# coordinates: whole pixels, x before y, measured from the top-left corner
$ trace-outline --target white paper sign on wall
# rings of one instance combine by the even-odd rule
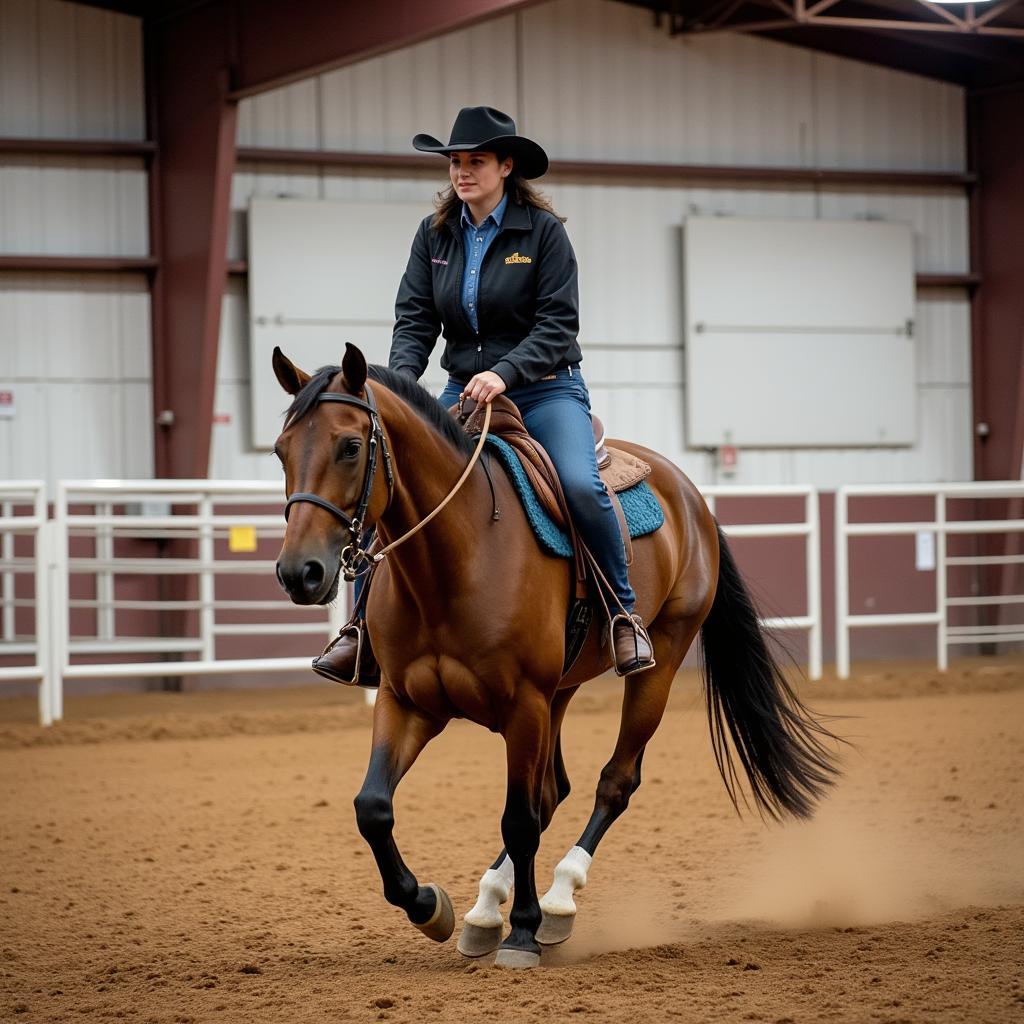
[[[934,571],[936,567],[936,556],[935,535],[934,531],[916,531],[915,538],[915,566],[918,571]]]

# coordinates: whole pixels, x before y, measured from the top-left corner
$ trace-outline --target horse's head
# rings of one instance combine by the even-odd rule
[[[274,372],[285,391],[294,396],[284,427],[273,448],[285,471],[287,528],[277,564],[277,577],[294,602],[301,605],[329,603],[337,594],[340,568],[346,548],[358,544],[358,532],[374,521],[388,499],[384,472],[376,472],[386,460],[383,437],[372,401],[366,390],[367,364],[360,350],[348,344],[341,367],[325,367],[312,376],[298,368],[276,347],[273,356]]]

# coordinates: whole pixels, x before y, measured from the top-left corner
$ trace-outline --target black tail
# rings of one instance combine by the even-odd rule
[[[715,758],[732,801],[737,807],[738,781],[733,756],[738,756],[759,809],[775,820],[789,814],[799,818],[810,818],[816,802],[834,781],[839,772],[830,746],[837,740],[801,702],[791,688],[767,646],[756,611],[719,527],[720,560],[717,593],[701,630],[705,692]],[[726,731],[733,741],[731,751]]]

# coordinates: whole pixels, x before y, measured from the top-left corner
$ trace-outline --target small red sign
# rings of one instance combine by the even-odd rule
[[[229,424],[231,421],[231,413],[215,413],[213,417],[213,424]]]
[[[736,472],[738,461],[738,452],[736,446],[730,445],[719,446],[718,453],[718,461],[719,471],[726,473]]]

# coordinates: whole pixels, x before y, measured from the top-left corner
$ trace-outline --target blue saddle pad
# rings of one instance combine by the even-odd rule
[[[517,455],[505,441],[489,435],[486,440],[504,467],[522,503],[529,522],[543,549],[550,554],[566,558],[573,557],[569,535],[556,524],[542,507]],[[632,539],[655,532],[664,522],[663,511],[656,497],[646,481],[642,481],[618,494]]]

